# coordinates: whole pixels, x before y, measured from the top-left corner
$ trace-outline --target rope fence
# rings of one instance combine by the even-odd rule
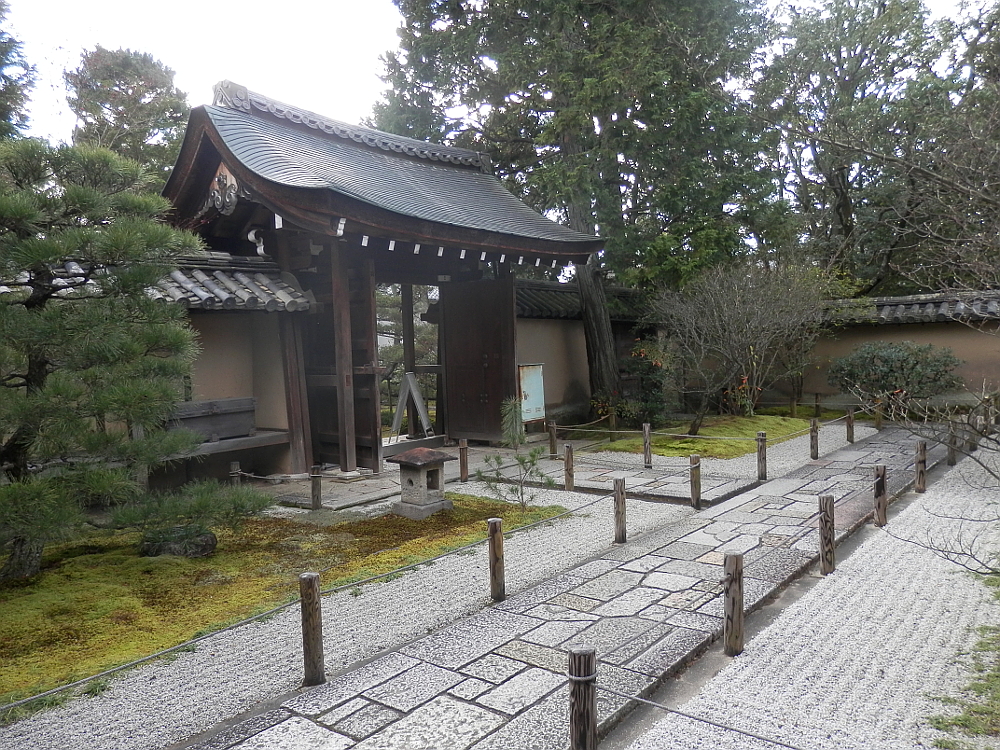
[[[253,616],[155,653],[20,700],[0,706],[0,716],[11,710],[54,695],[80,687],[96,680],[102,679],[173,654],[190,650],[199,643],[224,633],[271,617],[302,602],[302,598],[298,597]],[[363,579],[351,581],[319,592],[323,596],[339,593],[385,578],[392,578],[404,573],[488,543],[488,537],[423,560]],[[613,498],[611,494],[601,496],[565,512],[504,532],[506,536],[546,524]],[[387,548],[374,554],[390,551],[396,548]],[[328,567],[321,572],[330,571]]]

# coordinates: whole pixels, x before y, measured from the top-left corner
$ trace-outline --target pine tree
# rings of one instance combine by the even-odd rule
[[[34,81],[34,68],[28,64],[22,53],[22,44],[4,29],[0,28],[0,139],[7,139],[18,135],[27,127],[28,117],[25,108],[28,95]],[[0,26],[5,25],[9,6],[7,0],[0,0]]]
[[[141,191],[146,178],[140,165],[103,149],[88,147],[53,147],[32,138],[0,142],[0,480],[0,547],[9,546],[9,556],[0,573],[0,582],[37,574],[44,544],[69,532],[78,524],[81,504],[130,500],[138,492],[134,473],[192,446],[190,434],[161,429],[179,397],[183,375],[187,374],[196,346],[179,307],[152,300],[144,291],[163,275],[173,254],[196,249],[196,239],[161,222],[170,205],[163,198]]]
[[[66,100],[79,122],[73,136],[74,145],[100,146],[137,161],[164,182],[175,161],[183,136],[188,113],[186,95],[174,86],[174,72],[151,55],[126,49],[108,50],[98,45],[94,50],[83,53],[79,68],[63,73],[70,93]]]

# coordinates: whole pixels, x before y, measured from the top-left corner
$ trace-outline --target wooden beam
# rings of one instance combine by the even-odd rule
[[[401,329],[403,348],[404,372],[415,372],[415,344],[413,292],[412,284],[401,284]],[[419,436],[417,411],[412,399],[408,398],[406,404],[407,423],[408,437],[413,438]]]
[[[340,467],[342,471],[357,471],[357,463],[352,345],[351,316],[351,309],[347,269],[343,256],[343,249],[339,241],[331,242],[331,276],[333,300],[335,360],[337,371],[337,394]]]
[[[285,383],[285,396],[290,442],[291,473],[304,473],[313,463],[311,428],[303,354],[302,338],[298,318],[293,314],[279,314],[279,331],[283,372]]]

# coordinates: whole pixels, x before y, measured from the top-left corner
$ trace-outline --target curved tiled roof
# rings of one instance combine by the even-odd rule
[[[576,283],[515,279],[516,306],[517,316],[521,318],[582,320],[582,309],[578,286]],[[642,293],[637,290],[621,287],[606,288],[606,297],[609,313],[612,320],[635,322],[643,317]]]
[[[854,324],[897,324],[947,322],[951,321],[974,322],[1000,319],[1000,291],[985,291],[980,293],[959,295],[952,293],[944,293],[872,298],[867,301],[854,300],[835,316],[843,322]]]
[[[258,112],[311,128],[319,132],[368,146],[409,156],[467,166],[473,166],[489,172],[489,158],[481,152],[422,141],[338,121],[289,105],[268,98],[230,81],[219,82],[214,88],[214,104],[252,114]]]
[[[599,238],[572,230],[539,214],[506,190],[496,177],[471,167],[460,166],[448,161],[414,158],[391,149],[370,148],[350,138],[333,137],[319,131],[315,133],[231,108],[206,105],[205,111],[216,131],[232,154],[248,169],[268,181],[293,188],[325,189],[403,216],[464,228],[540,240],[570,243],[594,243]]]

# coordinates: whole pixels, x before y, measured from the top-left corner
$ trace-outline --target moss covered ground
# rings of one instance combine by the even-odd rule
[[[708,439],[690,438],[678,438],[655,434],[657,432],[683,433],[687,428],[687,423],[663,428],[654,428],[652,439],[652,450],[655,455],[681,457],[693,454],[714,458],[732,458],[756,451],[755,437],[758,431],[766,431],[769,443],[778,442],[809,428],[810,419],[771,415],[758,415],[751,417],[725,415],[706,417],[699,434]],[[642,436],[632,436],[600,447],[601,450],[641,453],[643,449]],[[836,418],[840,413],[835,413],[831,418]]]
[[[96,536],[47,549],[42,573],[27,584],[0,589],[0,704],[17,700],[162,650],[296,598],[300,572],[319,570],[323,589],[386,573],[486,537],[485,518],[503,517],[507,531],[563,512],[562,507],[524,508],[471,496],[451,495],[456,507],[419,522],[393,515],[327,526],[262,516],[248,520],[236,531],[219,530],[219,547],[213,556],[196,559],[167,556],[144,558],[138,556],[136,534]]]

